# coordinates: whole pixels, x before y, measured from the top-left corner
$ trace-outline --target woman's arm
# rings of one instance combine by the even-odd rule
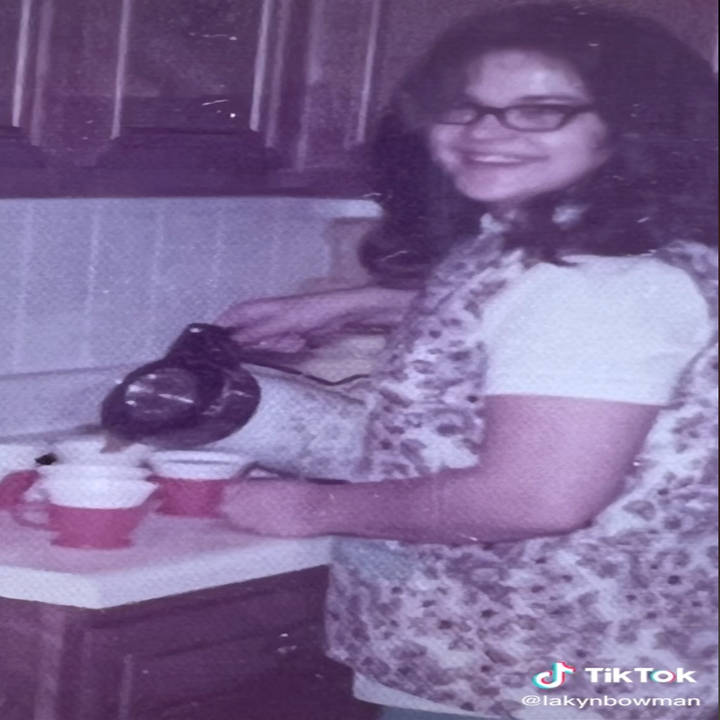
[[[286,537],[305,537],[330,534],[430,543],[463,543],[509,541],[571,532],[586,525],[619,495],[625,478],[658,413],[658,407],[616,402],[554,397],[498,396],[487,399],[487,430],[480,466],[464,470],[449,470],[429,477],[380,483],[362,483],[345,486],[315,486],[295,482],[241,483],[228,495],[225,511],[237,527],[258,533]]]

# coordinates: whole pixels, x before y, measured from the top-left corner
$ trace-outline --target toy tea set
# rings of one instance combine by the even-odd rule
[[[330,382],[254,358],[233,342],[229,329],[195,323],[186,329],[162,359],[134,370],[111,390],[101,408],[102,435],[62,441],[55,444],[12,443],[0,445],[0,509],[8,509],[17,523],[54,532],[53,544],[70,548],[113,549],[131,546],[131,535],[150,512],[183,517],[221,518],[220,507],[227,484],[239,480],[255,461],[280,470],[294,470],[282,461],[292,456],[325,457],[309,473],[336,479],[351,466],[352,455],[360,453],[358,438],[365,411],[363,403],[321,386],[339,385],[356,380],[357,376],[338,382]],[[270,367],[282,376],[265,376],[258,369]],[[224,441],[227,453],[214,446]]]
[[[8,510],[16,522],[22,525],[54,532],[52,545],[83,549],[117,549],[131,546],[132,534],[150,512],[181,517],[206,518],[220,517],[219,509],[225,487],[251,464],[240,455],[201,451],[161,452],[153,453],[148,446],[133,444],[115,452],[106,452],[107,441],[103,435],[61,441],[53,446],[17,443],[0,445],[0,509]],[[44,464],[50,456],[55,461],[51,464]]]

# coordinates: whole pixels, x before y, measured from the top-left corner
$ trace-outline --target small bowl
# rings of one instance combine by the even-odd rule
[[[209,481],[216,480],[225,480],[236,477],[247,469],[253,461],[244,456],[231,453],[204,451],[162,451],[154,454],[150,459],[150,465],[157,476],[181,480]]]

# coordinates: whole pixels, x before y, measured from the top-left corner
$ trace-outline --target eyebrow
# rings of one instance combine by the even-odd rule
[[[558,94],[554,95],[529,95],[518,98],[514,104],[551,102],[560,103],[590,103],[590,100],[577,95],[563,94]],[[472,102],[477,101],[465,92],[464,99]]]

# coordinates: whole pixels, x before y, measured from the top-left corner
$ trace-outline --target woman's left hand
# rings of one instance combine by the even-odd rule
[[[269,536],[284,538],[305,538],[318,536],[324,534],[322,527],[322,514],[318,513],[317,494],[325,489],[297,480],[258,480],[238,482],[228,487],[220,510],[238,530]]]

